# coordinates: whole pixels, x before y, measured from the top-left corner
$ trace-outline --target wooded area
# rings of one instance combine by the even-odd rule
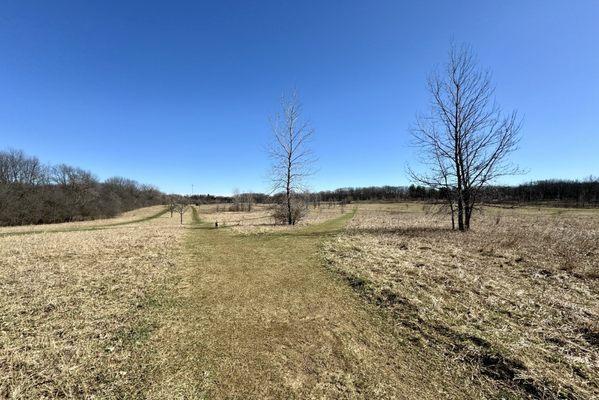
[[[166,203],[165,195],[153,186],[140,184],[134,180],[118,177],[110,178],[102,182],[89,171],[63,164],[53,166],[43,164],[38,158],[30,156],[19,150],[0,151],[0,225],[14,225],[54,223],[109,217],[137,208]]]

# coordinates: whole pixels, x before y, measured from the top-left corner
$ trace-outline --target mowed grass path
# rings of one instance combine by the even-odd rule
[[[228,229],[216,229],[200,223],[194,210],[195,226],[190,230],[187,242],[185,275],[177,287],[175,299],[165,299],[157,311],[167,317],[153,337],[156,361],[150,397],[164,398],[416,398],[435,387],[421,387],[423,372],[411,368],[409,361],[403,358],[389,323],[370,305],[359,298],[348,285],[323,266],[320,247],[324,239],[339,232],[353,213],[348,213],[336,219],[314,226],[281,233],[259,234],[237,234]]]

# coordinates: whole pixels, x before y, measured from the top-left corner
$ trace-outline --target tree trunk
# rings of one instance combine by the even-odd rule
[[[458,228],[461,232],[465,230],[464,221],[464,209],[463,202],[461,198],[458,198]]]
[[[292,225],[293,223],[292,213],[291,196],[291,160],[289,155],[288,164],[287,174],[286,191],[287,211],[287,215],[288,225]]]
[[[463,173],[461,160],[460,153],[460,134],[458,130],[459,122],[457,114],[456,115],[455,129],[454,136],[454,159],[456,176],[457,186],[456,190],[458,211],[458,228],[461,232],[465,230],[464,225],[464,202],[463,181],[462,183]],[[457,104],[456,106],[456,114],[457,112]]]
[[[464,223],[464,196],[462,184],[462,179],[460,165],[459,161],[457,159],[457,149],[456,152],[456,165],[457,195],[458,220],[458,228],[461,232],[465,230]]]
[[[292,217],[292,213],[291,200],[290,191],[291,190],[287,189],[287,199],[286,197],[287,203],[287,219],[288,225],[292,225],[293,222]]]
[[[464,197],[465,217],[464,226],[465,230],[469,230],[470,225],[470,221],[473,205],[473,199],[472,194],[470,190],[470,186],[463,191],[464,193]]]
[[[465,215],[465,229],[468,230],[469,230],[470,226],[470,222],[472,210],[472,206],[471,204],[467,204],[466,206]]]

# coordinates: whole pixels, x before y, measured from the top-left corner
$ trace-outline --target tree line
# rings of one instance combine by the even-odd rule
[[[560,180],[556,179],[533,181],[513,186],[501,185],[492,185],[484,187],[481,191],[481,204],[498,204],[547,205],[565,207],[599,207],[599,177],[591,176],[582,180]],[[349,187],[313,192],[303,192],[300,196],[303,203],[314,204],[365,202],[383,202],[414,201],[441,202],[445,201],[446,195],[442,189],[412,184],[408,186],[389,186]],[[232,196],[196,195],[187,197],[188,202],[196,204],[231,204],[225,209],[231,211],[251,211],[251,204],[275,204],[285,201],[285,193],[270,194],[264,193],[249,192],[247,193],[237,193]]]
[[[599,207],[599,178],[591,176],[583,180],[559,180],[555,179],[535,181],[512,186],[500,185],[490,185],[483,188],[480,192],[480,202],[486,204],[526,204],[549,205],[565,207]],[[310,195],[311,201],[328,202],[373,201],[421,201],[442,202],[447,197],[442,188],[434,188],[429,186],[417,185],[413,184],[409,186],[381,186],[340,188],[335,190],[317,192]]]
[[[123,212],[142,207],[166,203],[166,196],[153,186],[141,184],[133,180],[120,177],[114,177],[101,181],[89,171],[63,164],[57,165],[48,165],[43,163],[36,157],[27,155],[21,150],[0,151],[0,225],[16,225],[66,222],[116,216]]]
[[[492,186],[487,188],[485,196],[489,202],[502,203],[521,203],[544,204],[563,207],[599,207],[599,177],[591,176],[583,180],[545,180],[512,186]]]
[[[229,203],[225,211],[251,211],[253,204],[280,204],[274,211],[281,223],[288,223],[287,192],[267,193],[241,193],[236,191],[233,196],[218,196],[207,194],[197,194],[192,196],[166,195],[153,186],[140,184],[133,180],[120,177],[112,177],[102,182],[89,171],[63,164],[53,166],[44,164],[36,157],[30,156],[19,150],[0,151],[0,225],[15,225],[53,223],[112,217],[126,211],[142,207],[161,204],[216,204]],[[541,204],[565,207],[599,207],[599,178],[591,176],[583,180],[544,180],[512,186],[485,186],[479,193],[481,202],[487,204]],[[426,201],[440,203],[445,202],[447,195],[442,188],[413,184],[409,186],[388,186],[348,187],[309,193],[305,191],[293,194],[292,219],[299,218],[306,206],[331,203],[346,204],[355,201]]]

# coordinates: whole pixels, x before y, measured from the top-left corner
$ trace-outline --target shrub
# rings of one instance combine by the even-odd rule
[[[307,211],[306,206],[302,200],[298,199],[292,199],[291,206],[291,224],[294,225],[303,218],[305,217]],[[288,208],[286,203],[281,203],[275,205],[272,210],[272,215],[275,220],[277,224],[289,224],[288,213]]]

